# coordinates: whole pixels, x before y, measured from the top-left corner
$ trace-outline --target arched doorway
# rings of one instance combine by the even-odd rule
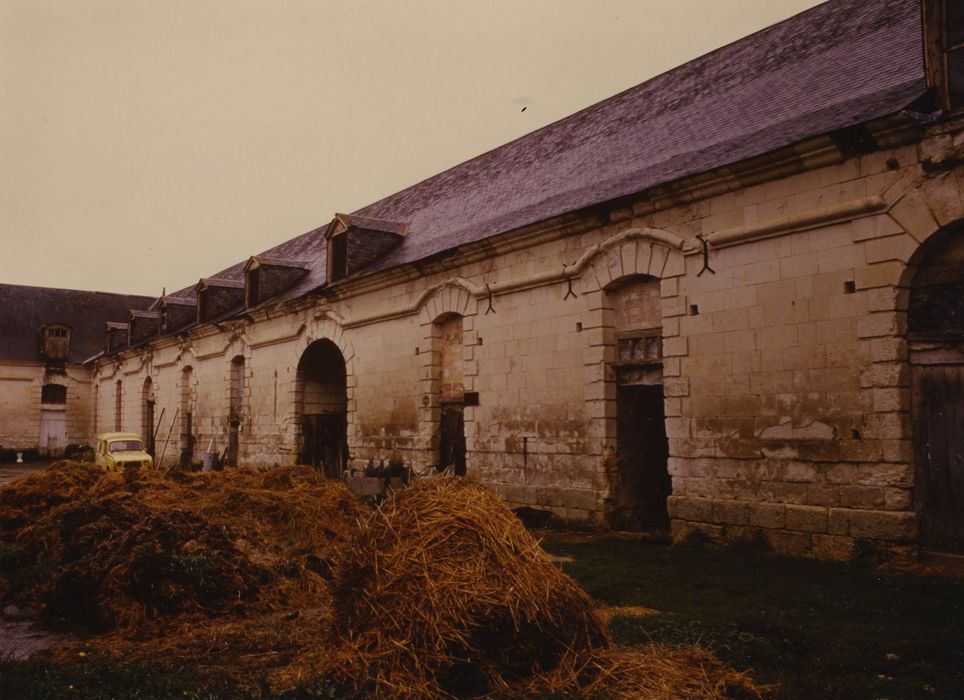
[[[186,469],[190,467],[193,461],[195,441],[193,421],[194,415],[194,405],[192,388],[193,380],[193,368],[189,366],[183,368],[181,375],[180,398],[180,451],[179,464],[181,468]]]
[[[231,360],[229,374],[229,388],[228,445],[225,461],[228,465],[237,466],[239,455],[239,434],[242,424],[244,413],[245,385],[245,358],[239,354]]]
[[[915,468],[915,507],[918,517],[921,545],[927,549],[964,553],[964,221],[934,236],[921,251],[911,285],[908,309],[908,340],[911,368],[911,389]]]
[[[449,468],[458,476],[465,476],[467,467],[464,413],[464,365],[463,316],[452,313],[443,316],[435,321],[433,332],[433,348],[439,359],[439,379],[437,396],[440,409],[440,419],[437,470]]]
[[[155,401],[153,385],[153,381],[151,377],[147,377],[144,381],[142,391],[142,425],[141,432],[144,442],[146,450],[150,455],[155,456]]]
[[[67,442],[66,417],[67,389],[65,385],[53,383],[43,384],[41,391],[41,414],[39,447],[42,455],[54,457],[62,454]]]
[[[609,302],[604,321],[615,349],[615,360],[609,363],[615,380],[616,418],[616,467],[612,474],[612,498],[609,513],[610,525],[620,529],[637,530],[668,525],[667,500],[671,492],[671,481],[668,471],[668,443],[665,424],[662,365],[662,318],[659,280],[651,276],[637,275],[620,279],[605,289]]]
[[[296,406],[300,429],[299,462],[316,468],[332,479],[340,477],[348,462],[347,425],[347,389],[345,360],[337,346],[330,340],[324,339],[310,343],[300,358],[297,370]]]

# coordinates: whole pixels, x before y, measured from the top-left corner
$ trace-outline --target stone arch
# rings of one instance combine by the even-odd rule
[[[114,410],[114,431],[119,432],[123,430],[123,380],[118,378],[115,383]]]
[[[631,228],[589,249],[573,266],[573,272],[581,276],[581,288],[584,293],[592,293],[603,289],[622,278],[637,275],[646,275],[659,279],[667,279],[682,276],[685,272],[684,256],[682,250],[685,239],[673,233],[657,229],[641,228]]]
[[[453,279],[441,283],[425,291],[416,303],[419,315],[419,321],[421,325],[433,323],[441,317],[447,314],[456,314],[463,316],[475,315],[472,303],[477,290],[465,280]]]
[[[871,407],[862,434],[862,438],[880,441],[880,462],[888,468],[888,484],[896,510],[901,510],[901,538],[916,539],[920,536],[918,512],[914,503],[919,465],[914,446],[916,438],[912,361],[908,330],[908,312],[914,281],[922,263],[957,229],[964,216],[964,203],[955,172],[923,174],[915,181],[900,181],[883,195],[889,206],[885,212],[851,221],[853,239],[865,263],[854,270],[853,292],[864,297],[867,312],[857,319],[857,334],[864,363],[859,379]]]
[[[153,378],[149,374],[144,380],[142,384],[141,397],[141,435],[145,445],[146,451],[153,456],[155,452],[154,435],[156,396]]]
[[[331,313],[323,312],[317,314],[302,325],[288,355],[288,361],[279,367],[288,367],[289,374],[283,394],[287,413],[284,422],[283,431],[285,441],[290,445],[292,461],[297,460],[301,436],[298,413],[299,387],[297,375],[297,367],[306,349],[317,340],[328,340],[338,347],[345,365],[346,418],[347,424],[349,453],[353,454],[357,445],[358,427],[355,417],[356,409],[355,389],[356,385],[356,371],[355,352],[353,346],[340,322]]]
[[[591,449],[599,456],[598,479],[604,490],[604,512],[610,520],[621,507],[618,443],[617,379],[615,366],[618,361],[616,314],[613,291],[645,279],[658,286],[660,353],[663,361],[659,377],[663,395],[655,388],[648,389],[647,401],[663,402],[664,425],[669,433],[669,424],[680,412],[670,405],[680,382],[680,357],[686,354],[686,340],[679,338],[679,316],[683,314],[678,278],[685,274],[683,247],[685,239],[671,232],[646,228],[632,228],[608,239],[587,251],[571,268],[571,273],[580,275],[580,292],[586,304],[589,321],[583,323],[583,330],[589,332],[589,346],[586,358],[586,412],[591,421]],[[622,527],[631,526],[631,522],[613,523]],[[663,521],[666,513],[661,513],[655,520]]]
[[[180,368],[180,375],[178,379],[178,406],[177,410],[179,417],[179,444],[180,450],[179,465],[182,469],[190,466],[193,460],[196,445],[194,413],[196,408],[197,388],[197,377],[192,364],[186,364]]]
[[[224,359],[223,389],[215,404],[219,407],[216,429],[225,441],[224,462],[225,466],[238,466],[240,457],[241,433],[250,428],[250,421],[247,409],[250,403],[252,382],[251,349],[247,337],[240,327],[235,327],[229,336],[229,341],[225,346],[223,353]]]
[[[443,398],[441,388],[442,375],[443,335],[447,327],[451,327],[455,318],[460,320],[462,339],[462,359],[461,368],[463,393],[474,391],[475,377],[470,364],[474,357],[475,317],[477,313],[476,288],[465,280],[453,279],[432,287],[419,300],[419,321],[421,329],[419,356],[422,366],[418,412],[419,430],[417,452],[417,460],[424,465],[440,463],[443,438]],[[475,412],[473,407],[463,405],[456,410],[454,403],[448,402],[447,407],[458,413],[456,432],[460,434],[459,457],[455,470],[463,474],[472,445],[465,438],[474,434]]]
[[[906,303],[906,333],[909,374],[910,421],[914,471],[914,509],[918,519],[920,544],[927,549],[964,553],[964,498],[960,487],[964,480],[964,458],[959,447],[964,441],[964,252],[964,220],[958,220],[944,227],[924,241],[909,263],[905,272],[906,294],[899,300]]]
[[[346,380],[347,376],[345,359],[339,347],[331,339],[323,338],[314,341],[307,346],[299,359],[296,372],[295,411],[297,422],[298,461],[323,471],[329,478],[339,478],[348,464],[348,404]]]

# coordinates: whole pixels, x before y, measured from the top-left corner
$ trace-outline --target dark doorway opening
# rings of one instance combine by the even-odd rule
[[[145,445],[145,450],[153,457],[156,451],[155,442],[155,433],[154,429],[155,415],[155,407],[156,405],[154,400],[147,400],[145,403],[145,433],[144,437]]]
[[[668,471],[668,442],[666,434],[662,385],[617,385],[617,452],[618,474],[613,508],[610,513],[611,525],[617,529],[640,530],[668,525],[667,499],[671,492],[671,481]]]
[[[328,340],[318,340],[307,347],[298,365],[298,408],[300,435],[299,462],[313,467],[331,478],[339,478],[347,466],[349,458],[347,436],[347,378],[344,358],[336,345]]]
[[[466,473],[466,445],[464,423],[464,407],[462,403],[444,403],[441,407],[440,448],[440,460],[438,466],[439,470],[451,467],[455,475],[463,477]]]
[[[964,554],[964,364],[914,365],[912,386],[915,445],[916,478],[915,499],[917,503],[921,542],[925,548]]]
[[[926,243],[911,284],[908,311],[908,339],[911,367],[912,420],[915,470],[914,498],[922,546],[928,549],[960,554],[964,552],[964,222],[959,222],[937,234]]]

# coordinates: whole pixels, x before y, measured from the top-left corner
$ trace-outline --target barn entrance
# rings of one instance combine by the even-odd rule
[[[611,363],[616,383],[616,471],[611,475],[612,485],[609,513],[609,524],[616,529],[637,530],[668,526],[667,499],[671,492],[671,481],[668,471],[668,441],[666,433],[663,389],[661,312],[658,280],[650,277],[637,277],[622,281],[616,286],[607,290],[613,309],[612,315],[616,360]]]
[[[617,458],[619,466],[619,485],[615,507],[612,516],[612,525],[620,529],[637,530],[668,525],[667,499],[672,489],[667,467],[668,443],[666,436],[662,384],[650,386],[642,385],[617,386]]]
[[[66,419],[66,399],[67,389],[65,385],[49,383],[42,386],[41,393],[41,413],[39,443],[40,453],[45,456],[56,457],[62,455],[67,442]]]
[[[927,549],[964,554],[964,224],[941,234],[920,263],[912,281],[908,314],[908,336],[911,366],[911,389],[915,468],[915,506],[918,517],[921,545]]]
[[[67,442],[66,423],[66,410],[59,410],[41,409],[41,416],[39,443],[41,456],[58,457],[62,455]]]
[[[457,314],[450,314],[437,320],[435,324],[435,333],[440,364],[439,399],[440,409],[439,448],[439,458],[436,467],[439,471],[450,468],[456,476],[466,475],[466,447],[464,413],[463,328],[463,317]]]
[[[337,346],[329,340],[318,340],[308,346],[300,359],[297,370],[298,394],[297,412],[300,432],[299,462],[313,467],[331,478],[339,478],[348,463],[346,366],[343,356]]]

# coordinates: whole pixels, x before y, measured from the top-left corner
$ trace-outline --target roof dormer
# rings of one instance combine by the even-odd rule
[[[70,349],[70,329],[66,324],[54,323],[42,327],[41,354],[47,361],[53,361],[62,362],[68,360]]]
[[[294,261],[252,256],[245,266],[245,299],[244,304],[246,308],[251,308],[274,296],[290,289],[308,274],[309,268],[308,263]]]
[[[159,299],[157,306],[158,316],[158,334],[160,335],[176,331],[196,321],[197,317],[197,304],[196,299],[181,297],[164,296]]]
[[[105,326],[105,352],[108,354],[118,351],[128,344],[128,323],[107,322]]]
[[[325,234],[327,245],[327,282],[331,283],[341,280],[361,270],[386,254],[399,245],[404,238],[407,228],[406,224],[385,221],[353,215],[336,214]]]
[[[964,108],[964,6],[957,0],[927,0],[923,3],[925,32],[925,57],[929,82],[935,93],[937,103],[929,106],[934,109],[957,110]]]
[[[128,344],[135,345],[156,335],[157,331],[157,326],[158,312],[154,311],[145,311],[131,309],[128,314]]]
[[[196,286],[197,298],[197,323],[204,323],[220,317],[232,310],[242,307],[244,299],[244,282],[240,280],[233,280],[213,278],[205,278],[200,280]]]

